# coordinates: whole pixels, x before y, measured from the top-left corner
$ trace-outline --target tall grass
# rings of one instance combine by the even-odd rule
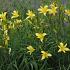
[[[70,17],[64,15],[64,11],[63,10],[68,8],[68,9],[70,8],[69,3],[70,5],[70,0],[67,1],[67,5],[66,3],[63,7],[61,0],[56,0],[57,2],[59,8],[58,11],[59,11],[57,15],[55,16],[49,16],[51,15],[44,16],[40,14],[39,15],[37,9],[38,9],[40,5],[46,5],[44,4],[50,5],[51,3],[51,1],[47,0],[43,0],[36,5],[33,4],[32,1],[35,3],[38,0],[33,1],[29,0],[25,1],[25,0],[13,0],[9,3],[6,3],[4,2],[8,2],[9,1],[5,0],[2,2],[0,2],[1,3],[0,6],[0,12],[4,11],[8,11],[9,17],[10,17],[12,12],[14,9],[19,11],[20,17],[22,20],[21,26],[20,27],[16,27],[13,29],[9,30],[9,32],[10,40],[7,48],[4,47],[1,47],[0,50],[0,70],[70,70],[70,52],[63,54],[64,53],[59,53],[57,52],[58,48],[57,47],[60,42],[63,42],[69,44],[67,45],[70,49]],[[42,49],[46,51],[47,50],[52,53],[53,56],[51,58],[43,60],[39,59],[41,58],[40,53],[40,47],[42,47]],[[26,13],[28,9],[33,10],[37,16],[31,21],[24,19],[27,17],[26,14]],[[44,42],[42,43],[36,38],[35,33],[37,33],[38,32],[42,32],[42,33],[46,32],[47,33],[47,37],[46,35]],[[31,55],[31,56],[27,53],[27,49],[25,48],[29,45],[32,45],[35,49],[36,47],[36,52]],[[0,29],[0,45],[4,44],[3,43],[3,33]],[[8,48],[11,48],[11,52],[10,54],[8,53],[9,49]],[[65,23],[64,18],[64,16],[67,20]],[[6,8],[6,4],[9,4],[7,6]],[[5,4],[3,7],[3,2],[4,4],[5,3]],[[54,0],[52,0],[54,1],[56,1]],[[8,20],[10,20],[9,18]]]

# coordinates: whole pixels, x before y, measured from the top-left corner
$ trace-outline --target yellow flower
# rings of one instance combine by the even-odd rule
[[[65,14],[69,16],[70,16],[70,10],[65,10]]]
[[[67,45],[66,43],[65,45],[61,42],[59,46],[58,44],[59,49],[58,52],[62,52],[65,53],[66,51],[70,51],[70,49],[66,47]]]
[[[57,7],[53,4],[50,5],[51,8],[49,10],[49,14],[51,14],[55,16],[56,12],[57,14],[57,8],[59,7]]]
[[[38,13],[41,13],[45,15],[46,15],[46,14],[48,11],[48,6],[46,4],[44,7],[40,6],[41,7],[37,10],[41,12]]]
[[[0,19],[2,20],[6,20],[6,18],[7,12],[3,12],[5,13],[0,14]]]
[[[46,35],[46,33],[36,33],[37,38],[39,38],[42,43],[43,41],[43,40]]]
[[[52,56],[53,55],[47,52],[49,51],[41,51],[42,55],[41,53],[42,57],[41,60],[43,60],[44,59]]]
[[[18,11],[14,10],[12,14],[12,17],[10,18],[18,18],[19,16]]]
[[[28,51],[30,54],[31,55],[35,50],[31,45],[26,48],[30,51]]]
[[[36,15],[32,12],[34,11],[27,10],[29,11],[26,13],[28,17],[25,19],[31,18],[31,19]]]

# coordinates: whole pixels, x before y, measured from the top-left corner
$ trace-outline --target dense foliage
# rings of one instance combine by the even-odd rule
[[[30,5],[30,8],[27,8],[23,6],[25,8],[23,12],[23,9],[20,9],[20,6],[12,11],[4,11],[1,13],[0,14],[0,70],[70,70],[70,28],[70,11],[69,6],[67,6],[61,3],[61,1],[55,0],[57,1],[53,0],[51,3],[49,0],[47,2],[42,0],[40,3],[41,4],[38,8],[34,8],[34,10]]]

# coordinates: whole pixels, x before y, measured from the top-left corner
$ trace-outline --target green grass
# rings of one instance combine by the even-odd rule
[[[15,0],[13,0],[13,1],[10,5],[9,4],[7,9],[9,13],[9,15],[10,17],[11,13],[14,9],[18,10],[20,14],[20,18],[22,19],[22,23],[20,24],[23,26],[13,29],[9,30],[9,33],[10,39],[8,47],[12,49],[10,54],[8,54],[9,49],[7,48],[0,48],[0,70],[70,70],[70,52],[63,54],[64,53],[59,53],[57,52],[58,48],[57,47],[60,42],[62,42],[67,43],[69,48],[70,48],[70,17],[68,17],[64,15],[62,10],[60,11],[59,12],[54,18],[54,16],[50,16],[48,15],[44,17],[43,15],[38,14],[38,12],[36,8],[35,10],[32,6],[29,2],[23,0],[23,2],[19,2]],[[35,12],[37,15],[37,17],[32,20],[31,23],[28,21],[23,19],[27,18],[26,17],[26,13],[28,9],[34,9]],[[41,61],[40,48],[41,46],[43,50],[47,50],[51,53],[52,53],[53,56],[51,58],[43,60],[44,61]],[[47,34],[47,36],[45,38],[44,43],[42,43],[36,38],[35,33],[37,33],[38,32],[46,32]],[[34,53],[30,56],[27,52],[26,46],[27,47],[29,45],[33,45],[32,46],[37,49],[36,50],[35,53]],[[65,6],[63,6],[61,7],[61,2],[58,2],[59,1],[57,0],[58,3],[58,6],[62,8],[63,8],[63,10],[67,8],[70,8],[70,5],[69,7],[70,0],[68,0],[68,4]],[[3,43],[2,39],[3,37],[1,29],[0,32],[0,45],[4,44]],[[42,4],[48,4],[48,5],[50,4],[49,0],[48,0]],[[66,17],[68,21],[64,23],[64,17]],[[1,9],[0,7],[1,13],[3,10],[2,6],[0,3],[1,7],[0,5]],[[28,4],[29,6],[26,5]],[[14,7],[15,5],[15,9]]]

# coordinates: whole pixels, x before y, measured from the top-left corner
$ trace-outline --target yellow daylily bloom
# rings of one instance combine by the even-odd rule
[[[56,12],[57,14],[57,8],[59,7],[57,7],[53,4],[50,5],[51,8],[49,10],[49,14],[51,14],[55,16]]]
[[[6,20],[6,18],[7,12],[3,12],[5,13],[0,14],[0,19],[2,20]]]
[[[27,47],[28,51],[30,54],[31,55],[35,50],[31,45]]]
[[[25,19],[31,18],[32,19],[35,15],[33,12],[33,11],[28,10],[27,14],[26,12],[27,18]]]
[[[43,40],[46,35],[46,33],[36,33],[37,38],[39,38],[42,43],[43,41]]]
[[[65,14],[69,16],[70,16],[70,10],[65,10]]]
[[[18,11],[14,10],[12,14],[12,17],[10,18],[18,18],[19,16],[19,15]]]
[[[65,46],[67,46],[67,42],[65,45],[61,42],[59,46],[58,44],[59,49],[58,52],[61,52],[65,53],[66,51],[70,51],[70,49]]]
[[[46,4],[44,7],[40,6],[39,10],[38,8],[39,13],[41,13],[44,14],[45,16],[48,11],[48,6]]]
[[[42,57],[41,60],[43,60],[44,59],[52,56],[53,55],[47,52],[49,51],[41,51],[42,55],[41,53]]]

